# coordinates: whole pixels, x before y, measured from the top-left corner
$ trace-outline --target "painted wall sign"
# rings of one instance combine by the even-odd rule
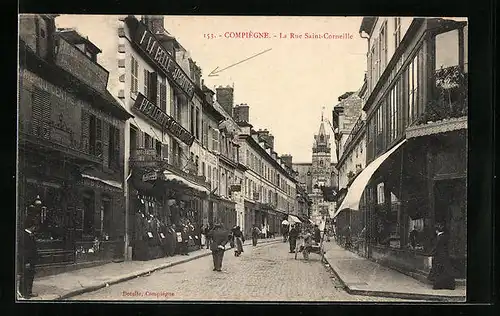
[[[99,92],[103,92],[106,90],[109,73],[103,68],[88,58],[85,54],[62,38],[59,38],[58,47],[56,53],[56,64]]]
[[[158,107],[147,99],[145,96],[139,93],[135,101],[133,108],[134,110],[139,112],[147,117],[159,126],[165,129],[165,130],[185,143],[189,146],[191,146],[194,140],[194,136],[188,131],[180,124]]]
[[[148,29],[145,25],[133,17],[127,17],[126,22],[131,31],[132,42],[137,45],[142,50],[161,72],[163,72],[169,79],[173,80],[178,87],[188,96],[190,101],[193,97],[195,89],[194,84],[188,76],[176,62],[174,58],[170,54],[161,44],[155,36]]]

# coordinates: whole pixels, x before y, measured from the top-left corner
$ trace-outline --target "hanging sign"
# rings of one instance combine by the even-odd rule
[[[154,172],[147,173],[142,176],[142,180],[143,182],[154,181],[158,179],[158,175],[156,171],[152,171]]]

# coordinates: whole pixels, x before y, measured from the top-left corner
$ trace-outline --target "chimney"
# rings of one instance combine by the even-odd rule
[[[287,154],[281,156],[281,160],[282,160],[284,164],[290,168],[292,168],[292,159],[293,157],[291,155]]]
[[[213,97],[215,93],[210,89],[203,84],[203,78],[202,81],[202,91],[204,92],[206,100],[212,107],[214,102]]]
[[[164,16],[160,15],[147,15],[143,16],[143,21],[151,31],[154,34],[163,34],[165,33],[164,24]]]
[[[249,123],[249,106],[246,104],[242,104],[240,105],[236,105],[233,109],[233,117],[236,123],[240,122]]]
[[[233,110],[232,112],[233,106],[233,93],[234,91],[232,87],[228,86],[224,87],[220,86],[216,89],[216,97],[217,101],[223,108],[226,112],[228,114],[232,117],[233,115]]]

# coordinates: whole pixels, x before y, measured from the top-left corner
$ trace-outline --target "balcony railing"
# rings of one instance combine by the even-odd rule
[[[205,176],[201,176],[191,173],[185,172],[180,165],[169,164],[167,160],[158,155],[155,149],[140,148],[135,150],[131,154],[130,161],[133,166],[141,168],[157,168],[161,170],[166,170],[204,187],[210,189],[210,184],[207,180]]]
[[[425,111],[419,119],[418,118],[417,124],[424,124],[428,122],[435,122],[440,120],[467,116],[468,110],[468,73],[463,72],[458,65],[453,67],[443,68],[436,70],[435,75],[435,92],[434,96],[426,105]]]

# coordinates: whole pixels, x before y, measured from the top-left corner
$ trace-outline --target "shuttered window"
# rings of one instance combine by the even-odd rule
[[[38,136],[46,139],[50,138],[50,131],[48,127],[48,122],[50,122],[51,110],[50,105],[51,95],[45,91],[35,87],[33,94],[32,121],[33,119],[33,133]]]
[[[133,57],[131,57],[131,92],[136,93],[138,92],[138,82],[139,66],[138,61]]]
[[[109,136],[108,159],[108,166],[111,168],[115,168],[119,167],[120,145],[120,130],[117,128],[111,125],[109,125]]]

